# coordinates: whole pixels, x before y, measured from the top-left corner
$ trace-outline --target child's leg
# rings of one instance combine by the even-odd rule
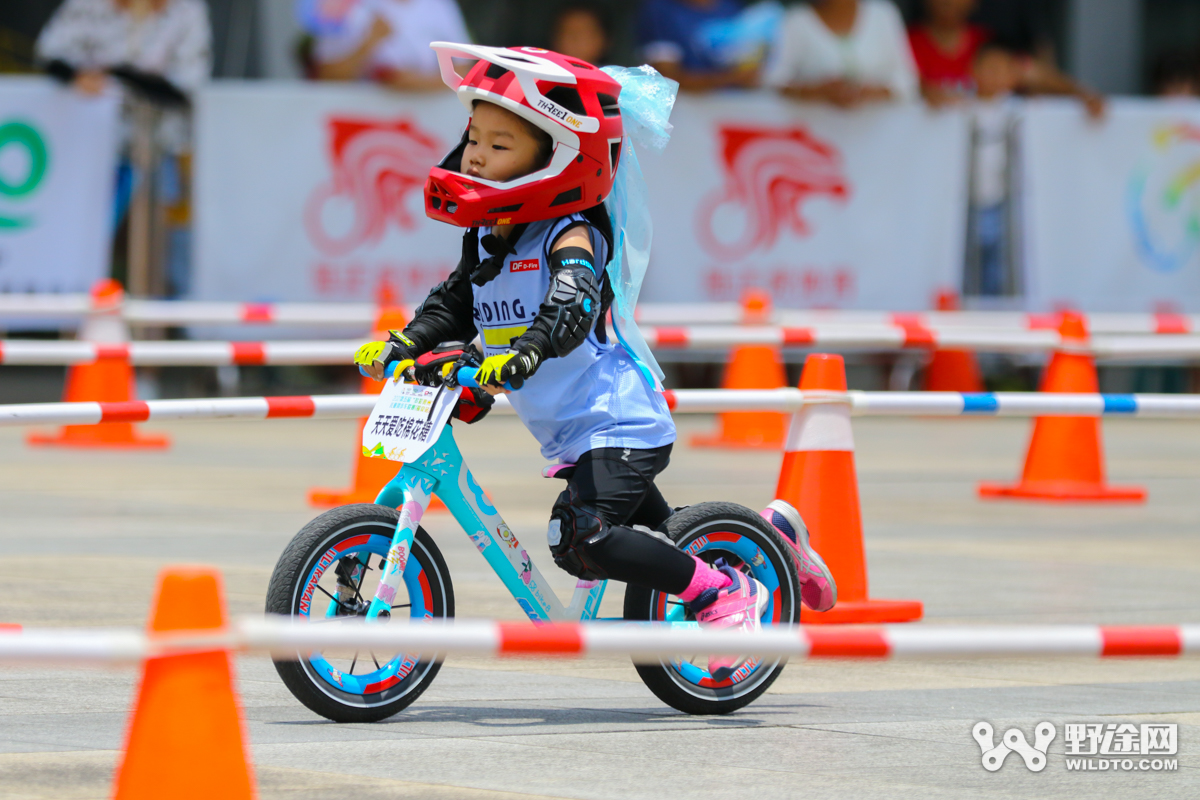
[[[633,523],[656,529],[670,516],[671,510],[653,483],[654,477],[668,465],[670,445],[652,450],[609,448],[588,451],[577,462],[574,474],[552,510],[550,532],[551,549],[559,566],[573,575],[587,578],[604,577],[644,586],[673,594],[684,592],[691,584],[697,568],[697,562],[664,539],[630,527]]]
[[[574,473],[552,510],[548,539],[556,564],[572,575],[586,579],[609,578],[676,595],[688,603],[698,622],[714,627],[753,631],[761,630],[760,618],[769,600],[765,587],[754,578],[724,565],[719,569],[681,551],[663,537],[630,526],[635,524],[658,529],[672,513],[652,481],[669,463],[670,446],[654,450],[602,449],[587,452],[579,459]],[[723,682],[746,659],[736,656],[712,656],[707,664],[714,679]]]

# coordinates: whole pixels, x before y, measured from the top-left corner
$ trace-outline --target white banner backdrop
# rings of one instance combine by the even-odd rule
[[[653,257],[642,298],[657,301],[736,300],[746,286],[768,289],[779,307],[927,310],[937,290],[958,288],[964,246],[969,132],[962,114],[932,114],[920,106],[880,106],[851,113],[787,102],[768,95],[729,94],[707,98],[681,97],[672,115],[673,136],[663,155],[642,157],[650,187],[655,233]]]
[[[1113,100],[1102,123],[1090,122],[1075,101],[1038,101],[1025,104],[1022,127],[1025,249],[1028,307],[1039,311],[1068,306],[1088,311],[1163,311],[1200,312],[1200,101]]]
[[[202,90],[198,97],[195,194],[196,242],[193,299],[254,301],[375,300],[385,284],[399,301],[417,302],[458,263],[462,231],[425,218],[422,187],[429,170],[456,143],[467,118],[464,107],[448,92],[437,96],[401,95],[367,86],[289,82],[223,83]]]
[[[655,224],[654,257],[641,299],[658,303],[736,299],[748,285],[769,289],[780,306],[927,310],[937,289],[957,286],[964,232],[968,131],[959,113],[932,114],[919,107],[874,109],[850,114],[792,104],[764,94],[680,98],[672,118],[676,131],[664,155],[643,154]],[[406,301],[416,302],[458,262],[460,231],[425,218],[421,204],[426,171],[456,143],[467,114],[449,93],[432,96],[397,95],[361,85],[217,84],[200,92],[196,192],[197,254],[193,298],[241,300],[373,300],[384,284]]]
[[[112,211],[118,131],[118,97],[114,94],[88,99],[47,79],[34,77],[7,77],[0,80],[0,292],[87,292],[96,280],[108,274]]]

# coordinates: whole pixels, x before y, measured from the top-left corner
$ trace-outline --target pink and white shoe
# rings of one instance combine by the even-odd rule
[[[747,632],[761,631],[761,617],[765,610],[770,598],[765,586],[752,577],[738,571],[718,560],[715,567],[730,580],[729,585],[719,588],[710,588],[700,593],[689,605],[699,623],[719,629],[730,628]],[[748,659],[743,656],[710,656],[708,663],[708,669],[714,681],[723,682]]]
[[[774,526],[792,546],[801,587],[801,599],[810,609],[820,612],[830,610],[837,602],[837,586],[827,565],[810,545],[807,528],[797,510],[784,500],[773,500],[760,515]]]

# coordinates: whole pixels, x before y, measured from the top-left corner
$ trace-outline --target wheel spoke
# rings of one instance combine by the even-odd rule
[[[404,608],[408,608],[412,606],[411,602],[403,604],[392,605],[390,609]]]
[[[345,604],[318,583],[315,587],[336,603],[339,608],[343,610],[347,608]]]
[[[381,668],[373,652],[370,652],[372,660],[374,663],[377,670]]]
[[[353,659],[349,669],[348,674],[352,675],[357,662],[358,654],[356,651]]]

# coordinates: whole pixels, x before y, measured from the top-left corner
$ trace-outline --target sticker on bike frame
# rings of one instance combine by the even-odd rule
[[[436,442],[449,419],[461,392],[461,388],[437,388],[396,382],[388,379],[363,429],[362,443],[364,456],[380,458],[400,462],[412,462],[420,457]]]

